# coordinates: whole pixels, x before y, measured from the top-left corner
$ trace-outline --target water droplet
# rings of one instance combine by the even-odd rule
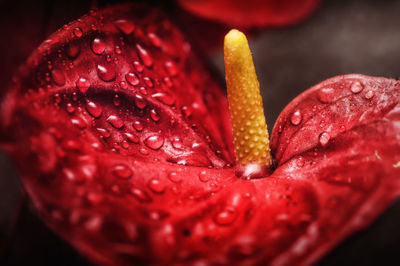
[[[129,147],[129,143],[125,140],[121,142],[121,145],[124,149],[128,149]]]
[[[82,77],[80,78],[76,81],[76,85],[80,92],[84,94],[85,94],[88,89],[90,86],[90,82],[85,78]]]
[[[153,45],[158,48],[161,47],[162,43],[162,42],[158,36],[154,33],[148,33],[148,37]]]
[[[369,91],[365,94],[365,98],[368,99],[370,99],[374,97],[374,92],[373,91]]]
[[[192,110],[191,108],[186,106],[182,106],[181,109],[182,112],[184,116],[188,118],[189,117],[192,115]]]
[[[138,61],[134,61],[133,64],[137,72],[138,71],[139,73],[143,71],[144,69],[143,65]]]
[[[128,88],[128,84],[124,81],[121,81],[120,84],[119,84],[122,89],[127,89]]]
[[[135,27],[134,23],[132,21],[121,19],[122,20],[118,20],[114,21],[115,26],[125,34],[128,35],[132,33],[134,31]]]
[[[155,135],[148,137],[144,140],[144,144],[150,148],[154,150],[158,150],[159,149],[163,146],[164,142],[164,137],[161,135]]]
[[[103,128],[96,128],[96,129],[103,137],[107,138],[111,136],[110,130],[109,132],[107,129]]]
[[[56,93],[54,96],[54,100],[56,104],[59,104],[61,101],[61,96],[58,94],[60,93]]]
[[[152,80],[148,77],[144,77],[143,80],[146,85],[150,88],[152,88],[154,85]]]
[[[122,51],[120,47],[121,46],[116,45],[114,51],[115,49],[115,53],[119,55],[123,52]]]
[[[133,124],[133,126],[136,130],[140,132],[141,131],[143,130],[143,124],[139,121],[135,121]]]
[[[94,38],[92,42],[91,47],[92,50],[95,54],[100,55],[105,51],[106,47],[106,45],[104,41],[99,38]]]
[[[174,105],[175,101],[176,100],[174,96],[166,93],[164,92],[160,92],[152,95],[152,97],[167,105],[171,106]]]
[[[125,76],[125,77],[127,81],[130,85],[135,86],[139,84],[139,80],[138,76],[134,73],[127,73]]]
[[[172,77],[176,76],[178,73],[178,69],[174,62],[170,61],[166,61],[164,65],[165,68],[168,74]]]
[[[157,110],[153,109],[150,111],[150,115],[152,119],[152,120],[156,122],[160,120],[160,115],[155,111]]]
[[[67,103],[66,108],[67,112],[71,114],[75,111],[75,107],[70,103]]]
[[[131,142],[137,144],[139,143],[139,137],[133,134],[127,132],[125,133],[124,133],[127,139]]]
[[[356,93],[360,93],[363,89],[364,87],[361,83],[360,81],[356,81],[352,83],[351,87],[351,91],[356,94]]]
[[[139,152],[144,155],[148,155],[149,153],[147,149],[143,147],[141,148],[140,148]]]
[[[208,171],[204,170],[200,172],[199,175],[199,180],[202,182],[207,182],[209,181],[209,177],[207,172]]]
[[[75,36],[79,38],[82,37],[83,33],[81,29],[82,28],[77,27],[75,29],[74,27],[73,33]]]
[[[296,110],[292,115],[290,119],[291,123],[296,126],[300,124],[302,120],[302,115],[300,111],[298,110]]]
[[[85,129],[87,125],[86,126],[86,122],[82,119],[78,117],[76,118],[71,119],[71,123],[75,126],[76,126],[81,129]]]
[[[138,188],[133,187],[130,191],[131,193],[138,201],[143,202],[151,202],[151,199],[146,192]]]
[[[116,94],[113,99],[113,103],[115,106],[119,106],[121,101],[119,96]]]
[[[215,218],[215,222],[219,225],[228,225],[232,224],[235,220],[237,215],[235,210],[233,207],[229,207],[224,210],[218,213]]]
[[[303,167],[305,163],[305,161],[303,157],[301,156],[299,156],[296,161],[296,165],[299,167]]]
[[[164,77],[163,80],[164,84],[169,88],[172,88],[173,84],[170,78],[168,77]]]
[[[334,89],[332,88],[322,88],[318,93],[318,99],[323,103],[331,103],[333,101],[334,95]]]
[[[53,69],[51,72],[52,78],[55,84],[59,86],[63,86],[65,83],[66,82],[64,72],[58,69]]]
[[[145,95],[149,94],[147,93],[147,89],[144,87],[140,87],[139,90],[140,93],[144,95]]]
[[[122,119],[115,115],[110,115],[107,119],[108,122],[114,127],[118,129],[121,129],[124,125],[124,121],[123,123]]]
[[[175,172],[170,172],[168,175],[168,179],[173,182],[176,183],[181,182],[182,180],[180,176]]]
[[[109,82],[115,79],[116,75],[115,68],[111,65],[99,65],[101,64],[97,65],[97,72],[100,79],[104,81]]]
[[[330,135],[326,132],[324,132],[320,134],[319,138],[319,142],[322,147],[328,146],[327,145],[330,139]]]
[[[132,172],[130,168],[127,165],[121,164],[114,166],[112,172],[118,177],[122,179],[128,179],[132,176]]]
[[[145,66],[150,67],[153,65],[153,60],[152,58],[146,49],[145,49],[139,44],[136,45],[136,46],[139,56],[144,64]]]
[[[174,138],[172,142],[172,146],[176,149],[182,149],[183,147],[183,146],[182,142],[180,138],[176,137],[177,138]]]
[[[158,193],[163,193],[165,189],[165,186],[160,180],[156,179],[151,179],[148,184],[149,187],[153,192]]]
[[[88,101],[86,105],[86,108],[89,114],[96,118],[98,118],[100,117],[102,113],[102,109],[101,106],[95,104],[94,102]]]
[[[140,109],[144,109],[147,105],[147,102],[141,95],[137,94],[135,96],[135,102],[136,106]]]

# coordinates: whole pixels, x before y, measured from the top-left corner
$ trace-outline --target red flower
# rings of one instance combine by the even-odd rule
[[[19,72],[3,104],[2,115],[3,132],[12,144],[10,150],[19,165],[25,186],[41,216],[50,227],[93,261],[106,264],[149,263],[257,263],[288,264],[313,262],[349,234],[367,225],[391,203],[398,194],[400,150],[398,138],[400,84],[394,80],[356,75],[341,76],[325,81],[303,93],[286,107],[279,117],[272,133],[271,146],[277,168],[270,176],[254,180],[239,179],[235,175],[231,132],[226,101],[219,87],[193,53],[178,30],[164,17],[156,11],[140,5],[130,6],[126,5],[95,12],[55,33],[36,50]]]

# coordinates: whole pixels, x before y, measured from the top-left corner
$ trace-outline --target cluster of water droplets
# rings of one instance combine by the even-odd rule
[[[306,120],[304,117],[304,111],[300,109],[296,109],[289,117],[290,124],[295,127],[301,128],[302,123],[306,123],[309,119],[319,113],[322,118],[319,125],[321,129],[327,128],[327,125],[324,118],[326,114],[324,114],[324,104],[333,104],[337,99],[338,95],[343,95],[334,91],[338,89],[349,90],[352,94],[357,95],[362,93],[365,87],[361,81],[357,80],[354,80],[339,88],[329,87],[325,87],[320,89],[316,92],[317,98],[322,105],[320,106],[314,105],[312,108],[312,112],[310,115],[308,110],[306,113]],[[329,132],[325,131],[317,131],[319,143],[321,147],[325,147],[329,144],[331,137]],[[363,95],[364,100],[371,100],[374,96],[374,90],[367,90]],[[345,125],[340,125],[339,132],[343,132],[345,129]],[[283,130],[282,125],[278,130],[279,134],[281,134]],[[350,110],[355,107],[350,106]]]

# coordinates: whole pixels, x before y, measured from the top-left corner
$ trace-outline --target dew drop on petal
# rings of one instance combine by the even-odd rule
[[[200,172],[199,175],[199,180],[202,182],[207,182],[209,181],[209,177],[207,172],[208,171],[204,170]]]
[[[133,143],[138,144],[139,142],[139,137],[131,133],[126,132],[126,133],[123,134],[126,136],[127,140],[128,140]]]
[[[127,81],[130,85],[135,86],[139,84],[139,80],[138,76],[134,73],[127,73],[125,76],[125,77]]]
[[[119,84],[122,89],[127,89],[128,88],[128,84],[124,81],[121,81],[120,84]]]
[[[76,126],[81,129],[85,129],[87,125],[85,121],[82,119],[78,117],[76,118],[71,119],[71,123],[75,126]]]
[[[138,201],[143,202],[150,202],[151,200],[151,199],[146,192],[138,188],[134,187],[130,190],[131,193]]]
[[[365,94],[365,98],[369,100],[370,99],[374,97],[374,92],[373,91],[369,91]]]
[[[360,81],[356,81],[352,83],[351,87],[351,91],[355,94],[359,93],[363,90],[364,86],[362,85]]]
[[[330,135],[326,132],[324,132],[320,134],[319,138],[319,142],[322,147],[328,146],[326,145],[328,144],[330,139]]]
[[[67,103],[66,108],[67,112],[71,114],[75,111],[75,107],[70,103]]]
[[[125,34],[128,35],[132,33],[134,31],[135,27],[135,26],[133,22],[128,20],[121,19],[119,20],[114,21],[115,26]]]
[[[140,148],[139,152],[144,155],[148,155],[149,153],[147,149],[143,147],[141,148]]]
[[[164,137],[161,135],[154,135],[149,137],[148,137],[144,140],[144,144],[151,149],[156,150],[160,149],[163,146],[164,142]]]
[[[301,156],[299,156],[296,161],[296,165],[299,167],[303,167],[305,163],[305,159]]]
[[[154,87],[153,80],[152,82],[151,78],[147,77],[144,77],[143,80],[147,87],[152,88]]]
[[[176,76],[178,73],[178,69],[174,62],[172,61],[166,61],[164,65],[165,68],[168,74],[172,77]]]
[[[75,29],[74,27],[73,33],[75,36],[79,38],[82,37],[83,33],[81,29],[82,28],[77,27]]]
[[[156,193],[163,193],[165,189],[165,185],[158,179],[151,179],[148,184],[148,185],[150,189],[151,190]]]
[[[296,110],[292,115],[290,119],[291,123],[296,126],[300,124],[302,120],[302,115],[300,111],[298,110]]]
[[[333,101],[334,95],[334,89],[332,88],[322,88],[318,93],[318,99],[323,103],[331,103]]]
[[[66,82],[64,72],[58,69],[53,69],[51,72],[52,78],[54,82],[57,86],[63,86],[65,83]]]
[[[139,73],[143,71],[144,69],[143,65],[138,61],[134,61],[133,64],[137,72],[138,71]]]
[[[99,64],[98,66],[97,64],[97,72],[100,79],[104,81],[109,82],[115,79],[116,75],[116,73],[115,68],[111,65],[103,65]]]
[[[152,94],[152,97],[165,104],[170,106],[174,105],[174,104],[176,100],[174,96],[170,94],[168,94],[164,92],[160,92],[158,93]]]
[[[111,136],[111,135],[110,131],[104,128],[96,128],[96,132],[97,130],[103,137],[107,138]]]
[[[215,222],[219,225],[228,225],[232,224],[235,220],[237,215],[235,209],[231,207],[232,208],[227,208],[224,210],[218,213],[215,218]]]
[[[118,177],[122,179],[128,179],[132,176],[132,172],[130,168],[126,165],[124,164],[120,164],[115,166],[114,165],[112,172]]]
[[[173,139],[172,142],[172,146],[176,149],[182,149],[183,147],[183,146],[182,142],[180,138],[177,137]]]
[[[90,86],[91,85],[89,81],[85,78],[82,77],[80,78],[76,81],[76,86],[79,90],[81,93],[85,94]]]
[[[161,47],[162,43],[161,39],[154,33],[148,33],[148,37],[153,45],[158,48]]]
[[[105,50],[106,49],[106,45],[104,41],[103,40],[99,38],[94,38],[96,39],[93,39],[91,46],[92,51],[96,54],[98,55],[102,54]]]
[[[158,122],[160,119],[160,115],[157,113],[155,109],[153,109],[150,111],[150,115],[153,121]]]
[[[108,122],[114,127],[118,129],[121,129],[124,125],[124,123],[121,118],[115,115],[110,115],[107,119]]]
[[[119,96],[116,94],[113,98],[113,102],[114,106],[119,106],[121,101]]]
[[[128,149],[129,147],[129,143],[125,140],[121,142],[121,147],[125,149]]]
[[[151,56],[147,50],[143,48],[140,44],[137,44],[136,46],[139,56],[146,67],[151,67],[153,64],[153,60]]]
[[[181,177],[175,172],[170,172],[168,175],[168,179],[175,183],[177,183],[182,181]]]
[[[115,49],[114,49],[116,54],[120,55],[122,52],[121,48],[119,48],[121,47],[117,45],[116,47],[115,45]]]
[[[135,102],[136,106],[140,109],[144,109],[147,105],[147,101],[140,95],[136,94],[135,97]]]
[[[133,126],[136,130],[140,132],[141,131],[143,130],[143,124],[139,121],[135,121],[133,124]]]
[[[89,114],[95,118],[99,118],[100,117],[102,113],[102,109],[101,106],[95,104],[94,102],[88,101],[86,105],[86,108]]]
[[[147,89],[144,87],[140,87],[139,90],[140,93],[144,95],[145,95],[149,94],[147,93]]]

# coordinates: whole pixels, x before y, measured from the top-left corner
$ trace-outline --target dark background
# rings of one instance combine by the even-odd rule
[[[304,23],[285,29],[268,29],[251,33],[250,42],[258,75],[260,80],[269,130],[280,112],[288,102],[305,89],[325,79],[336,75],[348,73],[358,73],[375,76],[396,77],[400,76],[400,1],[352,0],[325,0],[315,14]],[[87,261],[42,224],[25,198],[22,191],[17,171],[12,161],[0,150],[0,265],[90,265]],[[49,0],[25,1],[0,1],[0,85],[0,98],[4,93],[12,74],[34,48],[51,33],[64,24],[83,15],[90,9],[92,2],[75,0],[69,1],[53,1]],[[351,237],[321,260],[319,265],[400,265],[400,201],[391,207],[369,228]],[[226,26],[195,19],[167,1],[163,1],[162,8],[173,14],[178,23],[185,21],[183,30],[187,31],[200,53],[207,54],[211,65],[223,79],[222,34],[228,30]],[[108,1],[97,1],[100,7]],[[210,40],[211,44],[204,41]]]

